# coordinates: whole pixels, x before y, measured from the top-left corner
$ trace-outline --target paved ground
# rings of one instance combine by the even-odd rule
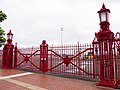
[[[95,86],[95,82],[86,81],[74,79],[58,77],[49,75],[39,74],[28,72],[21,71],[17,70],[8,70],[0,69],[0,90],[112,90],[112,89],[97,87]]]

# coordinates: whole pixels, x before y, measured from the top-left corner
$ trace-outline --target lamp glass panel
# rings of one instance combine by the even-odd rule
[[[101,22],[107,21],[106,20],[106,12],[101,12]]]
[[[13,36],[14,35],[7,35],[7,38],[11,40],[12,40]]]

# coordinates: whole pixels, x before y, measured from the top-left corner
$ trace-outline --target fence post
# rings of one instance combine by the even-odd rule
[[[40,46],[40,71],[44,72],[43,73],[48,71],[48,45],[45,40],[43,40],[41,45]]]
[[[97,65],[97,64],[99,60],[97,57],[98,55],[98,42],[96,37],[95,37],[92,43],[93,49],[93,78],[97,77],[96,76],[95,74],[98,74],[99,71],[99,67],[98,69],[99,65]],[[97,70],[98,72],[96,72]]]
[[[17,66],[17,43],[15,43],[14,54],[14,68],[18,67]]]
[[[7,35],[8,39],[7,41],[7,45],[6,43],[3,49],[3,53],[2,66],[3,69],[12,69],[13,65],[13,51],[14,45],[12,44],[12,40],[13,34],[11,33],[11,29]]]

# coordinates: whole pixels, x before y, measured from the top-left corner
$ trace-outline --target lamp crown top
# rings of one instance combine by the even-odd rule
[[[98,13],[102,12],[107,11],[110,13],[110,10],[106,8],[104,3],[103,2],[102,8],[101,8],[99,12],[98,10]]]
[[[102,8],[106,9],[105,4],[103,2]]]
[[[107,10],[104,3],[103,3],[102,7],[100,11],[102,11]]]
[[[9,32],[7,35],[13,35],[10,29]]]
[[[46,40],[44,40],[43,39],[42,44],[46,44]]]

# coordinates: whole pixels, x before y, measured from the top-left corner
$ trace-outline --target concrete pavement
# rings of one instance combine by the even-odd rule
[[[0,90],[113,90],[109,88],[105,88],[97,87],[95,86],[95,82],[80,80],[68,78],[59,77],[55,76],[40,74],[28,72],[16,70],[13,70],[9,69],[11,70],[0,69]]]

